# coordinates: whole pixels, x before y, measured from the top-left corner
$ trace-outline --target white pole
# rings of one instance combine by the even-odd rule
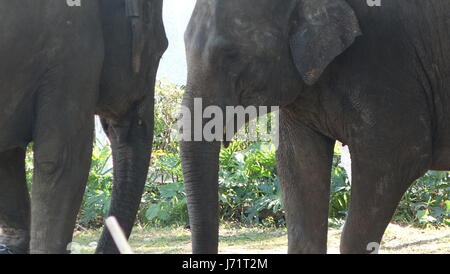
[[[121,254],[133,254],[132,250],[126,238],[124,233],[117,220],[114,216],[109,216],[105,221],[105,223],[118,249]]]

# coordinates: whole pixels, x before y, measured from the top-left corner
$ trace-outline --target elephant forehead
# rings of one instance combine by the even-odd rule
[[[252,20],[248,18],[234,15],[227,18],[227,21],[217,23],[212,33],[215,34],[208,37],[209,43],[213,50],[217,48],[220,49],[239,46],[242,49],[248,48],[254,53],[263,52],[269,50],[284,40],[283,38],[282,31],[276,28],[274,24],[270,21],[266,20],[263,18]]]
[[[206,30],[214,30],[219,33],[224,33],[229,32],[244,35],[260,30],[263,33],[269,33],[273,35],[281,30],[284,26],[279,18],[286,18],[286,12],[289,12],[291,4],[285,4],[293,1],[286,0],[282,2],[271,0],[200,0],[197,5],[193,15],[193,19],[196,23],[196,28],[200,27]]]
[[[253,14],[272,14],[275,12],[281,11],[284,7],[288,7],[299,0],[285,0],[281,1],[271,0],[203,0],[203,2],[208,2],[210,8],[211,8],[218,14],[222,13],[237,12],[241,12],[246,13],[250,16]]]
[[[282,40],[277,33],[265,30],[255,29],[248,29],[245,31],[240,31],[237,29],[230,29],[225,32],[217,33],[209,37],[207,45],[210,51],[219,51],[236,48],[242,51],[248,50],[252,52],[244,52],[247,54],[251,55],[268,51],[279,45]]]
[[[277,16],[269,11],[269,9],[257,8],[246,8],[245,5],[236,5],[236,7],[219,9],[219,10],[215,12],[215,20],[213,21],[215,28],[225,32],[228,29],[245,33],[250,32],[256,30],[261,30],[263,29],[267,31],[276,32],[280,30],[276,18]],[[272,11],[276,13],[278,12]]]
[[[230,49],[239,51],[242,55],[249,56],[259,55],[264,56],[268,53],[278,54],[280,45],[284,45],[287,25],[282,25],[278,19],[276,19],[284,16],[279,16],[282,12],[277,8],[274,10],[270,8],[278,1],[255,1],[251,0],[233,1],[210,0],[206,1],[200,0],[197,5],[190,23],[185,34],[185,40],[187,48],[191,57],[213,57],[212,59],[216,60],[216,53],[225,52],[229,52]],[[288,10],[284,6],[282,10]]]
[[[224,32],[229,32],[232,36],[242,40],[250,40],[257,43],[262,42],[268,39],[270,40],[274,40],[280,39],[280,30],[275,27],[272,22],[263,18],[256,20],[250,20],[249,18],[241,17],[235,17],[230,20],[228,28],[224,28]]]

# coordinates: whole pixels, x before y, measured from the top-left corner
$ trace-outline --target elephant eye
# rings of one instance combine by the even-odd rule
[[[140,127],[143,126],[143,124],[144,124],[142,119],[139,119],[137,123],[139,127],[140,125]]]
[[[220,60],[218,64],[222,70],[234,75],[238,74],[241,68],[241,60],[239,51],[235,50],[227,50],[222,53]]]
[[[229,62],[234,62],[238,60],[239,58],[239,51],[235,49],[228,49],[223,52],[223,56],[224,60],[228,61]]]

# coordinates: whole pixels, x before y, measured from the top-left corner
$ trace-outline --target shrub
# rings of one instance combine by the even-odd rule
[[[420,226],[437,225],[450,225],[450,172],[444,172],[430,171],[424,176],[417,180],[409,189],[404,196],[396,212],[395,219],[396,220],[402,223],[409,223],[414,222]]]
[[[88,181],[81,208],[79,215],[79,223],[84,226],[93,227],[101,226],[103,222],[103,217],[107,215],[109,208],[112,189],[112,184],[111,153],[110,147],[107,143],[100,140],[96,140],[93,151],[91,168]]]
[[[220,154],[219,191],[221,214],[222,219],[227,220],[232,220],[250,224],[258,224],[263,222],[267,223],[265,219],[271,218],[270,224],[279,225],[284,223],[283,208],[281,201],[275,162],[275,149],[273,145],[265,143],[254,143],[250,144],[240,141],[236,141],[227,148],[223,148]]]

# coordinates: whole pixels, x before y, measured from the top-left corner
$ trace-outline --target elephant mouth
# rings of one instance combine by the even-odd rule
[[[114,138],[117,143],[121,144],[125,143],[130,132],[131,126],[131,122],[127,122],[120,124],[115,124],[113,123],[107,119],[101,117],[100,121],[104,131],[108,138]]]
[[[226,148],[228,148],[232,142],[234,137],[237,133],[239,130],[238,126],[239,127],[237,119],[238,119],[237,114],[235,114],[229,119],[225,119],[224,127],[223,129],[223,133],[222,146]]]

